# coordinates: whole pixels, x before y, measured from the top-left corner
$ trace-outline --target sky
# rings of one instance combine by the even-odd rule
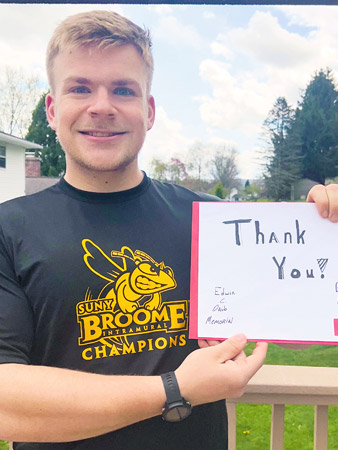
[[[259,158],[264,144],[262,140],[262,125],[278,96],[284,96],[290,105],[295,107],[306,87],[316,72],[322,69],[330,68],[338,82],[338,6],[317,5],[313,6],[187,5],[89,5],[63,4],[59,5],[43,4],[0,4],[0,51],[1,59],[0,78],[6,66],[21,69],[28,75],[39,76],[42,89],[48,89],[45,67],[45,51],[53,30],[65,17],[79,12],[96,9],[113,10],[127,17],[139,25],[150,30],[153,40],[153,49],[155,68],[152,91],[156,104],[156,120],[153,129],[149,132],[140,155],[140,167],[151,173],[151,162],[154,157],[168,162],[173,157],[186,161],[193,147],[199,142],[206,146],[217,146],[235,148],[238,152],[238,165],[240,177],[244,179],[253,179],[260,176],[262,168]]]

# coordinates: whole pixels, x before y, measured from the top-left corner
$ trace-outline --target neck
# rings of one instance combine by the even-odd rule
[[[75,171],[67,170],[64,178],[69,184],[78,189],[90,192],[102,193],[117,192],[128,190],[140,184],[144,176],[143,172],[137,167],[132,171],[130,167],[123,170],[105,172],[105,171],[85,173],[87,171],[82,170],[78,173],[73,173]]]

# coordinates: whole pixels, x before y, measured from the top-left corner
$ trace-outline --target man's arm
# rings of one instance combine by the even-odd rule
[[[111,376],[86,373],[63,369],[15,364],[2,364],[0,368],[0,438],[7,440],[38,442],[57,442],[78,440],[103,434],[160,414],[166,399],[160,376]],[[217,346],[197,350],[188,356],[176,371],[176,375],[182,395],[194,405],[242,395],[246,383],[263,364],[267,348],[266,343],[259,343],[251,356],[246,357],[243,350],[247,340],[242,334],[231,338]]]

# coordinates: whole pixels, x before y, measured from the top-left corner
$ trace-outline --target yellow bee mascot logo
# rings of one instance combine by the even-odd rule
[[[159,263],[155,261],[147,254],[139,250],[132,251],[129,247],[125,246],[119,251],[112,250],[110,256],[106,255],[95,243],[88,239],[83,239],[82,245],[85,252],[84,257],[84,261],[87,267],[95,274],[107,282],[101,291],[98,298],[108,298],[113,300],[114,304],[114,308],[118,309],[124,313],[130,313],[141,307],[150,310],[159,309],[161,306],[161,292],[176,288],[176,283],[172,269],[163,262]]]

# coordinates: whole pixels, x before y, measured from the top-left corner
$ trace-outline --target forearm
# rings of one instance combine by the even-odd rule
[[[116,376],[100,375],[55,368],[12,364],[2,364],[0,368],[0,439],[33,442],[55,442],[79,440],[107,433],[126,426],[160,414],[167,397],[160,376]],[[182,394],[193,406],[241,395],[247,382],[263,364],[267,348],[265,343],[258,343],[250,356],[246,357],[243,351],[246,343],[245,335],[237,335],[217,345],[197,350],[190,354],[175,371]]]
[[[78,440],[103,434],[160,414],[165,401],[165,394],[160,376],[114,376],[100,375],[47,367],[29,366],[14,364],[5,364],[0,367],[0,439],[33,442],[54,442]]]

